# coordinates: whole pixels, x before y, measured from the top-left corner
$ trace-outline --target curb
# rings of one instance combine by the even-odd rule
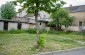
[[[48,55],[59,54],[65,52],[74,51],[78,50],[85,49],[85,45],[84,47],[79,47],[70,49],[57,51],[48,52],[36,54],[33,55]]]

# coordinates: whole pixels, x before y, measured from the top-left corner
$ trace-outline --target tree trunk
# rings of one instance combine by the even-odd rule
[[[59,31],[63,30],[61,28],[61,25],[59,21],[59,18],[57,18],[57,30]]]
[[[36,26],[37,34],[36,38],[37,36],[37,48],[39,45],[40,33],[39,31],[40,27],[39,29],[38,18],[38,12],[39,10],[38,9],[39,5],[38,0],[36,0],[36,5],[35,16],[35,20]]]
[[[39,46],[39,42],[38,44],[40,37],[40,32],[39,31],[40,27],[39,29],[38,18],[38,11],[35,11],[35,20],[36,24],[37,36],[37,47]]]
[[[57,30],[59,31],[63,30],[61,28],[61,25],[57,25]]]

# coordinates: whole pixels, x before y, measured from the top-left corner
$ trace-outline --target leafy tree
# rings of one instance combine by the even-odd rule
[[[71,25],[72,21],[73,21],[73,17],[69,16],[69,12],[65,9],[64,8],[60,8],[55,11],[57,12],[53,12],[51,15],[52,18],[51,25],[55,25],[56,26],[57,24],[57,30],[61,30],[61,26],[64,25],[66,26],[64,27],[66,27],[70,25]]]
[[[68,16],[67,18],[63,18],[61,21],[62,25],[66,26],[65,27],[65,30],[63,31],[67,32],[67,27],[72,24],[72,23],[74,19],[74,17],[72,16]]]
[[[9,2],[7,2],[7,3],[1,6],[1,17],[4,19],[12,19],[16,14],[16,12],[13,4]]]
[[[17,5],[17,3],[23,4],[22,9],[26,9],[25,8],[27,9],[27,13],[34,13],[35,17],[36,26],[37,32],[37,46],[39,46],[40,33],[39,32],[38,18],[38,12],[42,10],[43,10],[50,13],[51,12],[55,11],[56,9],[65,4],[66,3],[60,0],[17,0],[12,2],[16,5]]]

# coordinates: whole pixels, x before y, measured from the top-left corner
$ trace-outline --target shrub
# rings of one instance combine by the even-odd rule
[[[28,32],[27,33],[35,34],[36,33],[36,29],[29,29],[24,31]]]
[[[54,30],[49,30],[48,33],[51,34],[53,34],[57,32]]]
[[[43,29],[40,30],[41,35],[43,33],[47,33],[47,30]]]
[[[9,30],[8,33],[13,34],[25,33],[27,32],[24,30],[17,30],[11,29],[13,30]]]
[[[37,47],[44,47],[46,40],[45,41],[46,34],[42,34],[41,33],[40,38],[38,42],[39,46]]]
[[[13,29],[8,31],[6,30],[7,31],[3,30],[5,31],[0,31],[0,34],[6,34],[4,33],[14,34],[25,33],[37,34],[36,33],[36,29],[32,29],[24,30],[15,30]]]
[[[52,30],[48,30],[48,31],[44,29],[41,29],[40,32],[40,34],[44,33],[51,34],[67,34],[80,35],[85,35],[85,32],[73,32],[69,31],[69,32],[60,31]],[[13,30],[5,31],[7,30],[1,31],[0,30],[0,34],[9,34],[7,33],[11,34],[15,34],[24,33],[36,34],[36,29],[32,29],[24,30],[17,30],[11,29]]]
[[[8,32],[4,30],[5,31],[0,31],[0,34],[4,34],[8,33]]]

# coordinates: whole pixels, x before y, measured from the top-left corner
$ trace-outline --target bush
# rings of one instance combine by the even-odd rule
[[[25,33],[27,32],[24,30],[9,30],[8,33],[13,34]]]
[[[5,31],[0,31],[0,34],[7,34],[5,33],[14,34],[24,33],[28,33],[35,34],[36,33],[36,29],[32,29],[24,30],[15,30],[13,29],[8,31],[6,30],[7,31],[3,30]]]
[[[40,30],[41,35],[43,33],[47,33],[47,30],[43,29]]]
[[[36,29],[29,29],[24,31],[28,32],[26,33],[35,34],[36,33]]]
[[[0,34],[5,34],[9,32],[6,31],[0,31]]]
[[[39,46],[37,47],[44,47],[46,40],[45,41],[46,34],[42,34],[41,33],[40,38],[38,42]]]
[[[78,35],[85,35],[85,32],[69,32],[71,31],[67,32],[61,31],[52,30],[48,30],[48,31],[44,29],[41,29],[40,32],[40,34],[44,33],[51,34],[71,34],[75,35],[73,34]],[[24,30],[17,30],[11,29],[13,30],[5,31],[7,30],[1,31],[0,30],[0,34],[9,34],[7,33],[11,34],[15,34],[24,33],[36,34],[36,29],[32,29]]]
[[[51,34],[53,34],[57,32],[54,30],[49,30],[48,33]]]

